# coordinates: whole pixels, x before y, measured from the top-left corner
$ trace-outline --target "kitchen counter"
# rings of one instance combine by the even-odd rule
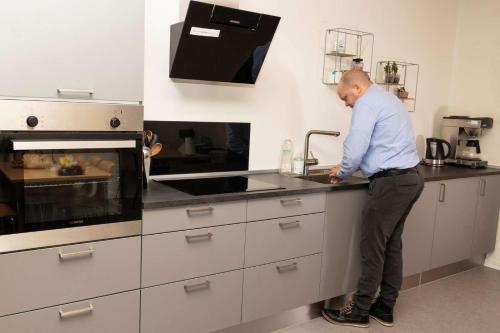
[[[354,177],[350,179],[335,185],[318,183],[293,177],[282,176],[276,173],[258,174],[248,175],[247,177],[283,187],[284,189],[250,192],[231,193],[211,195],[195,196],[188,194],[158,183],[154,181],[150,182],[148,190],[145,190],[143,194],[143,205],[144,209],[162,208],[229,201],[244,200],[271,197],[303,194],[334,191],[366,188],[369,183],[367,179]],[[448,166],[436,168],[424,166],[424,177],[426,181],[435,181],[500,174],[500,168],[496,167],[491,167],[480,169],[474,169],[462,167]]]

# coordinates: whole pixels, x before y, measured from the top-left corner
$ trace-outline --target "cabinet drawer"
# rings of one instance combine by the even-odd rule
[[[249,200],[247,210],[247,220],[252,221],[297,215],[321,212],[325,211],[325,193],[318,193],[316,194],[311,194],[273,198]]]
[[[143,269],[142,282],[143,287],[188,279],[242,268],[244,259],[245,223],[227,226],[208,228],[145,236],[143,237],[142,260]]]
[[[2,273],[0,275],[0,316],[45,307],[136,289],[140,288],[140,236],[120,239],[58,247],[0,255],[0,265]]]
[[[320,272],[321,264],[321,254],[314,255],[305,257],[252,268],[245,268],[244,273],[243,302],[242,316],[243,322],[245,322],[304,305],[310,304],[318,301],[319,295]]]
[[[181,333],[188,333],[211,332],[240,323],[241,315],[242,288],[243,274],[241,270],[226,273],[149,288],[143,289],[141,297],[141,333],[156,333],[160,332]]]
[[[255,266],[281,260],[309,255],[321,252],[323,239],[324,213],[313,214],[248,223],[247,226],[245,256],[245,267]]]
[[[240,202],[221,203],[200,205],[185,207],[162,209],[145,210],[143,214],[143,234],[149,234],[206,227],[243,222],[246,220],[246,201],[238,201]]]
[[[140,294],[138,290],[105,297],[97,298],[81,302],[73,303],[4,317],[0,318],[0,332],[19,333],[38,333],[42,332],[59,333],[108,333],[112,332],[129,333],[137,333],[139,330],[139,316]]]

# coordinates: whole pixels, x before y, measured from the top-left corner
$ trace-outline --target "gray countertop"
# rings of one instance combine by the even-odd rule
[[[253,192],[243,192],[211,195],[193,196],[151,180],[148,190],[145,190],[143,194],[143,205],[144,209],[164,208],[171,207],[229,201],[253,199],[271,197],[313,193],[365,188],[368,186],[368,180],[354,177],[338,184],[333,185],[314,182],[292,177],[282,176],[276,173],[271,173],[267,174],[260,174],[248,175],[247,177],[283,187],[284,189]],[[446,166],[438,168],[426,167],[424,169],[424,177],[426,181],[434,181],[473,177],[500,174],[500,168],[493,167],[478,169],[474,169],[462,167]]]

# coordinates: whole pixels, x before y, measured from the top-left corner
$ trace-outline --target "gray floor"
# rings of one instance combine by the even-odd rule
[[[320,317],[302,324],[277,331],[281,333],[307,333],[312,332],[316,333],[345,332],[387,332],[391,333],[400,332],[408,333],[419,332],[437,332],[468,333],[479,332],[484,333],[491,332],[500,333],[500,272],[486,267],[481,267],[462,273],[402,292],[397,304],[395,314],[396,325],[392,328],[387,328],[372,320],[368,329],[360,328],[348,328],[331,324]]]

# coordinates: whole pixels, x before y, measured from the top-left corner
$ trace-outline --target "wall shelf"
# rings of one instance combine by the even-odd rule
[[[385,89],[395,94],[407,107],[409,112],[414,112],[416,108],[417,92],[419,68],[418,64],[392,60],[386,60],[377,62],[375,78],[375,83],[386,88]]]
[[[370,75],[372,70],[372,59],[374,43],[374,35],[371,33],[344,28],[326,29],[325,36],[323,70],[323,83],[326,85],[335,85],[339,83],[342,76],[342,73],[352,68],[353,59],[359,58],[363,60],[363,70]]]

